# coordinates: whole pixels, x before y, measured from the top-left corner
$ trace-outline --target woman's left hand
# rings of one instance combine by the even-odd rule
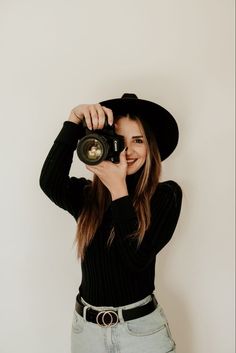
[[[120,154],[120,163],[116,164],[110,161],[103,161],[97,165],[92,166],[90,165],[86,165],[86,168],[97,175],[102,182],[108,189],[111,193],[111,194],[115,194],[116,193],[123,188],[127,190],[126,185],[126,178],[127,168],[126,153],[125,148]]]

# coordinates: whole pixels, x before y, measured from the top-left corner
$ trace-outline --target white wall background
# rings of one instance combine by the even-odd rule
[[[156,295],[166,312],[179,353],[234,353],[234,115],[234,0],[148,0],[90,1],[2,0],[0,4],[1,76],[1,137],[1,227],[0,274],[1,278],[0,323],[0,353],[64,353],[70,350],[70,329],[75,299],[81,278],[80,264],[76,259],[73,243],[76,225],[72,216],[52,203],[41,191],[38,180],[43,162],[71,109],[80,103],[96,103],[102,100],[121,96],[125,92],[135,93],[141,98],[153,100],[167,108],[178,120],[180,131],[180,142],[175,152],[163,165],[163,179],[173,179],[179,182],[184,192],[181,217],[172,240],[158,255],[156,271]],[[70,175],[91,177],[75,156]]]

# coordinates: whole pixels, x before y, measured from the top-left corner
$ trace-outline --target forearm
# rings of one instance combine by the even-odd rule
[[[43,164],[42,169],[40,175],[40,185],[43,190],[48,193],[53,190],[60,189],[62,185],[69,179],[69,172],[71,167],[73,155],[73,149],[68,146],[69,145],[64,144],[54,143],[49,152]]]
[[[41,172],[39,182],[41,188],[44,192],[55,204],[71,213],[77,220],[79,213],[83,206],[84,200],[83,189],[90,181],[82,177],[81,178],[71,177],[69,175],[73,159],[74,150],[75,150],[78,138],[78,126],[67,121],[65,121],[62,128],[48,154],[44,162]]]
[[[74,150],[75,150],[78,138],[78,126],[67,121],[63,123],[63,126],[56,138],[44,162],[41,172],[40,179],[40,183],[42,187],[54,187],[56,182],[64,183],[65,180],[68,179],[73,157]]]

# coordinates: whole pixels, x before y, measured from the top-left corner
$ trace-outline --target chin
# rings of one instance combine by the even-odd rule
[[[141,170],[139,169],[143,166],[140,166],[135,168],[131,167],[128,167],[127,170],[127,175],[131,175],[135,173],[139,170]]]

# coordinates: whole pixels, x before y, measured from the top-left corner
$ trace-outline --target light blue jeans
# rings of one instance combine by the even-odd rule
[[[128,321],[124,321],[122,315],[122,309],[128,309],[143,305],[152,300],[151,295],[150,295],[139,301],[125,306],[117,307],[99,307],[93,306],[86,302],[81,298],[83,304],[96,310],[118,310],[120,321],[116,326],[110,327],[102,327],[95,323],[86,321],[85,319],[74,310],[71,331],[71,353],[175,353],[175,342],[172,337],[166,316],[163,309],[159,303],[156,309],[151,313],[142,317]],[[84,307],[84,317],[86,310]]]

